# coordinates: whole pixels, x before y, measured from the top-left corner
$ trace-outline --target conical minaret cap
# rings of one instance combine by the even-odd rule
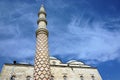
[[[39,11],[38,15],[41,13],[45,14],[46,16],[46,12],[43,4],[42,4]]]

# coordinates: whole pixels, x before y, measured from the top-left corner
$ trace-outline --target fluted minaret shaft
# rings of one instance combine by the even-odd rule
[[[36,54],[35,58],[34,73],[34,80],[50,80],[50,65],[49,60],[48,45],[48,31],[46,27],[47,23],[46,18],[46,13],[43,5],[42,5],[38,14],[39,17],[37,22],[38,24],[38,28],[36,32],[36,41],[37,39],[36,44]]]

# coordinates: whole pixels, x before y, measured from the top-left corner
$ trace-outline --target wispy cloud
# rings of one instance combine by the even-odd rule
[[[9,1],[2,1],[4,0],[0,1],[0,32],[0,58],[3,62],[2,63],[12,62],[11,61],[11,60],[15,60],[22,61],[28,58],[31,58],[32,62],[33,61],[35,50],[35,30],[37,27],[36,21],[37,19],[37,15],[34,13],[36,13],[34,9],[35,8],[37,7],[35,2],[31,3],[30,3],[23,1],[13,1],[15,2]],[[1,67],[1,63],[0,65]]]
[[[64,10],[68,11],[66,16],[66,12],[62,11],[61,12],[65,15],[60,15],[60,13],[59,13],[56,14],[60,16],[52,16],[50,20],[49,21],[48,27],[50,32],[49,42],[50,50],[51,55],[59,55],[63,60],[62,56],[70,56],[69,57],[69,59],[67,58],[68,60],[72,59],[80,59],[87,60],[89,64],[90,63],[96,63],[108,61],[113,60],[118,60],[120,56],[119,49],[120,51],[120,45],[118,44],[120,40],[119,33],[120,35],[120,17],[117,17],[112,14],[106,15],[110,12],[106,12],[103,17],[103,13],[98,13],[98,12],[103,10],[97,10],[95,9],[95,5],[91,5],[94,4],[90,2],[86,0],[87,1],[74,2],[70,1],[69,4],[65,3],[61,3],[68,6],[64,7]],[[101,9],[102,8],[96,5],[99,9]],[[79,7],[77,7],[77,2],[79,5]],[[54,7],[53,3],[51,6]],[[57,12],[58,10],[55,9]],[[65,20],[70,19],[67,21]],[[87,7],[84,6],[86,5]],[[62,17],[63,19],[60,18]],[[51,8],[53,9],[55,8]],[[59,11],[60,12],[60,8]],[[112,11],[111,9],[110,11]],[[57,24],[57,28],[56,26]],[[73,12],[70,12],[71,11]]]
[[[48,28],[50,33],[49,42],[50,54],[53,55],[68,56],[70,57],[66,59],[86,59],[89,61],[93,62],[95,61],[102,62],[110,60],[118,59],[120,57],[119,52],[120,48],[119,43],[118,45],[120,39],[119,34],[120,26],[119,21],[120,23],[120,18],[109,18],[107,17],[103,18],[98,14],[96,12],[93,8],[93,6],[86,0],[82,0],[77,2],[71,1],[70,0],[68,4],[68,1],[60,0],[56,1],[57,0],[49,0],[44,2],[47,9],[48,17]],[[41,0],[33,0],[30,2],[29,0],[23,1],[16,1],[12,2],[8,1],[4,1],[2,0],[0,3],[0,11],[1,9],[0,16],[0,39],[0,48],[1,46],[0,51],[2,52],[0,55],[6,57],[6,55],[10,54],[9,57],[24,58],[30,57],[34,58],[35,48],[35,30],[37,27],[36,21],[37,19],[37,13],[40,6]],[[81,5],[78,7],[76,6]],[[99,18],[101,19],[96,19]]]
[[[94,61],[95,60],[99,62],[102,62],[116,59],[120,58],[120,52],[119,54],[120,49],[120,45],[118,44],[120,40],[120,35],[119,37],[120,31],[120,24],[118,22],[120,21],[118,17],[118,19],[110,19],[103,21],[105,20],[93,20],[92,23],[90,19],[88,19],[86,20],[83,16],[82,19],[79,17],[72,17],[70,22],[67,27],[68,29],[69,30],[65,33],[60,33],[62,34],[57,37],[58,39],[53,40],[56,42],[55,44],[60,47],[55,48],[54,53],[64,55],[71,55],[71,53],[74,57],[76,55],[77,57],[75,58],[80,59],[86,59],[90,61]],[[113,31],[109,29],[109,27],[113,27],[115,30]],[[113,23],[115,24],[112,24]],[[58,41],[55,41],[56,40]]]

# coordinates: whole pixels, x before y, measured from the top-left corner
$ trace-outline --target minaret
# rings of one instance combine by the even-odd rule
[[[46,12],[43,5],[41,5],[40,12],[39,10],[38,17],[39,17],[37,22],[38,26],[38,28],[36,32],[36,41],[37,39],[36,44],[36,54],[35,58],[34,71],[34,80],[50,80],[50,75],[51,77],[50,72],[50,65],[49,60],[48,45],[48,31],[46,27],[47,23],[46,18]]]

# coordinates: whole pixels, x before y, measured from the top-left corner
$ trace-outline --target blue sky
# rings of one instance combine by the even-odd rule
[[[119,80],[120,78],[120,24],[120,1],[118,0],[45,0],[44,3],[46,9],[47,15],[48,24],[47,27],[49,31],[49,52],[51,56],[54,56],[61,60],[64,63],[68,61],[73,59],[83,61],[87,64],[97,67],[103,79],[104,80]],[[41,0],[0,0],[0,71],[1,69],[3,64],[6,63],[12,63],[13,60],[16,60],[18,62],[29,62],[33,64],[35,52],[35,45],[36,41],[35,32],[37,28],[37,23],[36,23],[38,18],[37,14],[39,10],[41,2]]]

